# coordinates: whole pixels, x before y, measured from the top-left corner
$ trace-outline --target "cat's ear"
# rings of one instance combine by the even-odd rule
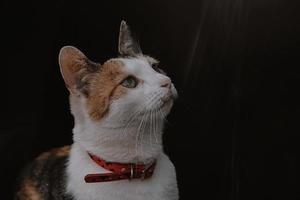
[[[66,86],[72,93],[76,93],[80,92],[86,95],[88,94],[88,91],[89,77],[100,68],[100,64],[90,61],[81,51],[76,48],[72,46],[64,46],[60,51],[59,56],[59,60],[60,70],[63,78],[65,82]]]
[[[137,41],[134,39],[132,35],[129,27],[125,21],[123,19],[120,26],[119,38],[118,49],[120,55],[125,56],[135,56],[141,54],[142,54],[142,52]]]

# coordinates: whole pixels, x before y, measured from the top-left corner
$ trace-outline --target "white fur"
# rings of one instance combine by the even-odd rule
[[[128,89],[127,94],[111,103],[108,114],[101,121],[97,122],[91,120],[86,109],[86,99],[82,96],[71,96],[70,101],[71,109],[75,119],[75,126],[73,130],[74,136],[74,143],[71,150],[70,159],[67,168],[68,181],[67,184],[67,191],[77,200],[178,200],[178,195],[175,168],[167,156],[163,153],[162,142],[163,122],[164,118],[169,112],[172,106],[173,99],[164,104],[163,98],[175,97],[177,95],[175,88],[172,83],[171,89],[160,86],[164,83],[170,81],[168,77],[153,70],[150,65],[144,57],[137,58],[117,58],[124,64],[123,71],[140,79],[137,88]],[[107,171],[96,164],[88,157],[87,152],[88,151],[108,161],[122,162],[126,163],[131,162],[140,162],[147,163],[157,159],[157,164],[153,176],[145,180],[124,180],[101,183],[84,183],[84,176],[93,173],[102,173]]]

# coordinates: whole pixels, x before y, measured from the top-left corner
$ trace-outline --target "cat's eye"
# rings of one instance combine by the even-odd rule
[[[121,82],[121,85],[128,88],[135,88],[137,86],[138,82],[136,78],[132,76],[129,76]]]

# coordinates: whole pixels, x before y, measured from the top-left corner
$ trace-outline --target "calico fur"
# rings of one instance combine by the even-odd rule
[[[31,163],[24,171],[21,184],[19,186],[17,194],[16,192],[15,200],[48,200],[52,199],[63,200],[72,200],[72,197],[66,193],[66,166],[68,161],[70,146],[64,146],[66,147],[57,148],[49,151],[42,154]]]
[[[23,176],[16,198],[20,200],[108,200],[179,200],[175,168],[167,155],[163,152],[162,137],[165,117],[170,111],[177,94],[176,90],[171,80],[158,66],[159,61],[149,56],[143,55],[139,47],[132,37],[129,28],[126,23],[122,21],[120,29],[119,52],[121,56],[109,60],[101,64],[90,61],[81,51],[74,47],[68,46],[62,48],[59,55],[59,63],[62,75],[66,85],[70,92],[70,106],[75,122],[73,130],[73,144],[69,147],[58,148],[45,153],[40,156],[28,167]],[[143,180],[136,179],[130,180],[124,180],[102,183],[84,183],[85,175],[93,173],[105,173],[109,172],[92,161],[88,155],[89,152],[109,162],[128,163],[142,163],[147,164],[156,161],[156,167],[151,178]],[[129,79],[135,83],[132,88],[123,82]]]

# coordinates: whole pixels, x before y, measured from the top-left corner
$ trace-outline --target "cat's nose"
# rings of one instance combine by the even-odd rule
[[[170,88],[171,86],[171,82],[170,78],[166,78],[162,81],[161,82],[161,87]]]

